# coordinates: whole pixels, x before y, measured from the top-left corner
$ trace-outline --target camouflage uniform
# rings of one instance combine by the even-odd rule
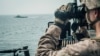
[[[97,39],[95,38],[95,39],[87,39],[71,45],[68,45],[66,47],[62,47],[59,51],[57,47],[58,46],[59,42],[58,40],[59,40],[61,32],[62,31],[61,28],[55,25],[52,25],[48,28],[47,32],[44,34],[45,35],[41,37],[38,45],[37,53],[36,56],[100,56],[100,39]],[[95,7],[100,7],[100,0],[81,0],[83,4],[84,3],[88,7],[88,9],[94,9]],[[93,2],[93,3],[89,3],[89,2]],[[93,1],[95,1],[94,3]],[[96,3],[98,3],[98,5]],[[97,2],[97,1],[99,1]],[[91,5],[93,5],[91,6]],[[62,22],[63,23],[63,22]]]
[[[54,25],[53,25],[49,27],[47,32],[46,32],[44,36],[42,36],[39,42],[37,51],[37,55],[35,56],[100,56],[100,42],[95,40],[88,39],[83,41],[81,41],[78,43],[71,45],[66,45],[68,46],[61,48],[63,49],[57,50],[57,46],[59,42],[58,43],[60,32],[61,34],[61,29],[58,27]]]

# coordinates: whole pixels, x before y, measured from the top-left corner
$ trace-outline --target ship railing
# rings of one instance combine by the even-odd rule
[[[19,48],[15,49],[4,50],[0,51],[0,53],[13,53],[13,56],[19,56],[19,53],[23,52],[24,54],[24,56],[30,56],[28,46],[24,46],[23,48]]]

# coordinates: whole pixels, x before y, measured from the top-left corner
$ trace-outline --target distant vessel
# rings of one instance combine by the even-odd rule
[[[19,15],[15,16],[15,18],[27,18],[27,16],[22,16]]]

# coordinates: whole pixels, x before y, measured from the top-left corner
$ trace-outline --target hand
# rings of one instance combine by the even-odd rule
[[[59,20],[66,21],[64,20],[68,19],[72,18],[72,14],[74,10],[73,9],[73,5],[75,4],[71,3],[68,3],[68,5],[63,5],[58,9],[57,9],[55,13],[55,17],[61,19]]]
[[[66,23],[66,21],[67,23],[69,19],[72,18],[73,9],[73,5],[74,4],[70,3],[67,5],[63,5],[58,9],[56,10],[55,15],[55,24],[59,26],[61,29]]]

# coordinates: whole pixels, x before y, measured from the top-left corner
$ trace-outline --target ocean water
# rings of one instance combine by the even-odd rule
[[[35,56],[36,51],[38,44],[38,42],[40,38],[45,32],[46,28],[48,27],[47,24],[49,21],[53,21],[54,19],[54,18],[53,14],[48,14],[44,15],[27,15],[26,14],[27,18],[15,18],[15,15],[0,15],[0,51],[5,50],[13,49],[22,48],[24,46],[28,46],[29,51],[30,55],[31,56]],[[13,56],[13,53],[0,53],[0,56]],[[24,56],[22,51],[20,54],[19,52],[19,56]]]

